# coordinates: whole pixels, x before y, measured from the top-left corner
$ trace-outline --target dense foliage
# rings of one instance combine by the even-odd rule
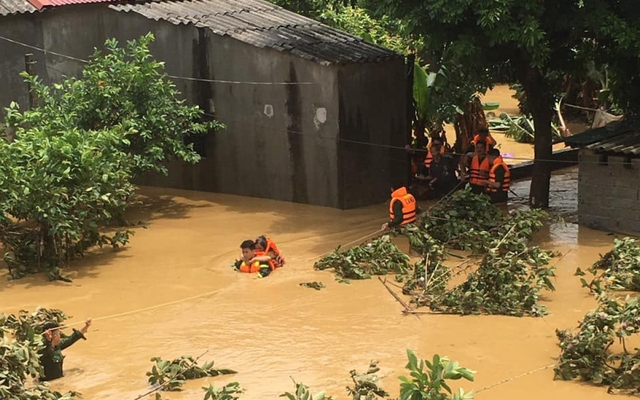
[[[39,308],[34,312],[20,311],[18,315],[0,315],[0,398],[10,400],[66,400],[79,397],[79,393],[73,392],[63,394],[51,390],[47,384],[41,383],[32,384],[32,379],[41,375],[42,369],[39,363],[38,350],[44,345],[42,335],[44,323],[53,321],[61,323],[68,318],[61,310]]]
[[[351,279],[368,279],[375,275],[385,275],[392,272],[403,274],[409,270],[409,257],[403,253],[399,248],[391,243],[389,235],[387,235],[377,238],[371,243],[352,248],[344,252],[340,252],[340,247],[314,264],[314,268],[320,270],[333,269],[338,278],[347,283]]]
[[[124,225],[124,215],[135,189],[130,181],[143,172],[152,171],[167,173],[164,162],[175,157],[195,163],[201,158],[186,141],[192,135],[201,135],[220,127],[216,122],[201,122],[202,112],[198,107],[187,106],[163,71],[163,64],[152,58],[149,48],[154,36],[149,34],[122,47],[114,40],[107,40],[104,53],[96,51],[85,67],[81,78],[69,78],[47,87],[38,77],[25,75],[38,99],[38,107],[22,111],[15,102],[7,110],[6,126],[15,130],[15,140],[0,139],[0,238],[6,250],[5,259],[12,277],[17,278],[31,272],[44,271],[53,279],[64,279],[59,269],[91,247],[109,245],[116,248],[128,243],[131,230],[105,229],[114,224]]]
[[[581,280],[584,286],[588,286],[591,290],[597,293],[607,290],[621,290],[640,291],[640,242],[636,239],[627,237],[622,239],[614,239],[614,245],[613,249],[604,255],[587,270],[593,275],[592,281],[588,284],[583,277]],[[579,268],[576,272],[577,275],[585,275]]]
[[[542,227],[548,215],[543,211],[535,209],[511,212],[508,216],[491,204],[485,195],[477,196],[466,190],[461,190],[438,203],[422,215],[419,221],[401,228],[396,233],[408,237],[412,252],[420,255],[419,259],[410,266],[408,257],[389,241],[389,236],[385,235],[368,244],[362,244],[342,253],[336,251],[326,256],[316,263],[316,269],[334,268],[335,273],[342,279],[346,277],[369,278],[373,275],[396,274],[396,280],[403,283],[403,293],[412,296],[411,302],[418,307],[428,307],[437,312],[461,314],[496,314],[518,316],[543,316],[546,312],[545,307],[539,304],[540,292],[544,290],[555,290],[551,280],[554,276],[555,267],[548,266],[552,253],[527,244],[535,232]],[[454,267],[444,265],[449,249],[461,249],[469,252],[471,257]],[[453,278],[472,269],[461,284],[452,284]]]
[[[595,59],[599,64],[610,63],[617,65],[612,71],[624,71],[624,75],[632,80],[637,79],[640,62],[637,39],[640,35],[640,14],[633,0],[616,1],[596,0],[575,1],[571,0],[472,2],[465,0],[390,0],[384,1],[364,0],[359,3],[368,8],[378,17],[385,16],[400,20],[407,34],[424,37],[424,52],[432,58],[449,61],[446,65],[456,65],[467,82],[487,87],[494,83],[520,83],[526,93],[528,106],[533,117],[535,128],[535,159],[549,160],[552,153],[552,139],[551,126],[556,98],[562,90],[565,79],[583,71],[588,60]],[[550,171],[548,163],[537,161],[534,167],[530,199],[534,206],[548,206]],[[626,79],[612,89],[619,90],[621,95],[635,100],[635,106],[626,108],[637,111],[638,95]]]
[[[640,352],[636,349],[628,349],[626,344],[633,340],[637,340],[637,336],[640,331],[640,306],[637,299],[619,299],[601,295],[599,299],[599,305],[597,309],[586,314],[578,327],[579,331],[575,334],[565,330],[556,330],[560,344],[561,352],[558,364],[555,369],[556,378],[567,380],[579,378],[584,381],[596,384],[609,385],[609,391],[616,389],[624,389],[640,391]],[[614,346],[616,342],[622,343],[620,347]]]

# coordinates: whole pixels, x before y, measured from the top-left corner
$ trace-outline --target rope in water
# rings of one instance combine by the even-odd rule
[[[219,292],[223,290],[223,289],[216,290],[189,297],[160,304],[139,309],[109,315],[92,319],[92,321],[97,321],[115,318],[131,315],[167,306],[172,305],[191,300],[211,295]],[[67,324],[63,325],[62,328],[74,326],[84,324],[84,321],[80,321],[75,323]]]
[[[488,386],[482,388],[476,391],[474,391],[474,393],[478,393],[512,381],[526,376],[535,373],[543,371],[553,367],[557,365],[555,364],[551,364],[546,366],[532,370],[527,372],[510,378],[504,379],[498,382]]]

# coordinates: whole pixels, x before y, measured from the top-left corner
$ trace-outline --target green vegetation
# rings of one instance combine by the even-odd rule
[[[171,361],[163,360],[159,357],[152,358],[151,361],[155,363],[150,372],[147,372],[148,382],[152,385],[157,387],[157,390],[166,391],[176,391],[180,390],[186,380],[198,379],[205,377],[211,377],[236,373],[237,372],[229,369],[220,369],[214,368],[214,361],[206,362],[201,368],[197,363],[197,359],[186,355]]]
[[[411,266],[408,257],[390,242],[390,235],[385,235],[369,244],[363,244],[342,253],[338,249],[317,262],[314,268],[324,270],[332,267],[340,279],[367,279],[374,275],[396,274],[396,281],[404,283],[403,293],[411,296],[411,302],[417,307],[428,307],[435,312],[461,314],[495,314],[517,316],[541,316],[546,314],[546,308],[539,304],[540,292],[554,289],[551,279],[556,268],[548,266],[552,253],[526,244],[537,230],[542,227],[548,215],[540,210],[515,211],[507,216],[489,202],[488,197],[474,195],[468,190],[461,190],[440,202],[423,214],[417,223],[408,225],[399,230],[398,234],[408,237],[412,251],[421,257]],[[453,269],[443,265],[450,248],[468,251],[471,257]],[[472,269],[465,280],[459,284],[452,284],[453,277]]]
[[[598,306],[595,310],[588,312],[578,326],[578,333],[573,333],[568,330],[557,330],[556,334],[560,342],[561,353],[555,371],[556,378],[567,380],[578,379],[598,385],[607,385],[610,393],[614,390],[622,390],[638,392],[640,388],[640,373],[638,369],[640,362],[640,352],[636,349],[629,349],[628,344],[637,342],[640,331],[640,305],[637,296],[619,296],[620,291],[640,291],[640,245],[637,240],[628,237],[620,240],[615,239],[613,249],[604,255],[587,270],[595,277],[590,283],[580,277],[582,285],[595,294]],[[578,268],[576,275],[583,276],[586,274]]]
[[[52,391],[46,383],[31,384],[31,380],[43,374],[42,368],[39,363],[38,351],[44,346],[44,341],[42,336],[44,323],[51,321],[61,323],[70,317],[66,316],[61,310],[40,308],[32,313],[22,310],[16,315],[0,315],[0,398],[10,400],[67,400],[80,397],[78,393],[74,392],[63,394],[56,391]]]
[[[68,279],[61,274],[60,269],[92,247],[108,245],[117,248],[127,244],[133,231],[126,229],[125,213],[135,192],[132,179],[147,171],[167,173],[165,162],[173,157],[195,163],[201,158],[187,142],[190,137],[211,132],[221,127],[217,122],[202,122],[203,112],[197,107],[186,106],[163,70],[164,65],[151,57],[149,46],[155,38],[149,34],[122,47],[114,40],[107,40],[104,52],[96,51],[87,64],[80,78],[70,78],[46,87],[38,77],[23,74],[38,99],[38,107],[24,111],[14,102],[7,110],[6,126],[15,129],[15,140],[0,139],[0,239],[6,250],[4,257],[11,276],[15,279],[34,272],[46,272],[51,279]]]

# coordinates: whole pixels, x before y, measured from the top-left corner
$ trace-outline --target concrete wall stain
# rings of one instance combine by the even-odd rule
[[[286,100],[285,104],[287,116],[287,134],[289,145],[289,153],[291,165],[291,174],[293,193],[292,199],[294,202],[307,203],[308,201],[306,170],[306,161],[304,157],[304,150],[303,145],[304,141],[302,125],[302,98],[299,85],[286,85]],[[289,77],[288,82],[298,82],[295,66],[292,61],[289,65]]]

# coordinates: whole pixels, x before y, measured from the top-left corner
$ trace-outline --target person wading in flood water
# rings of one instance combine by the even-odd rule
[[[390,221],[382,225],[381,230],[385,230],[389,228],[393,228],[415,222],[417,217],[418,210],[416,201],[413,195],[409,193],[404,185],[399,184],[391,187],[391,200],[389,208],[390,214]]]
[[[61,352],[72,345],[80,339],[86,340],[84,335],[88,330],[92,323],[92,319],[87,319],[84,326],[80,331],[73,329],[72,335],[67,337],[61,337],[61,332],[58,324],[54,322],[45,323],[44,328],[43,336],[45,340],[45,347],[38,352],[40,356],[39,360],[44,370],[44,376],[40,376],[40,381],[49,381],[64,377],[63,368],[63,361],[65,357]]]

